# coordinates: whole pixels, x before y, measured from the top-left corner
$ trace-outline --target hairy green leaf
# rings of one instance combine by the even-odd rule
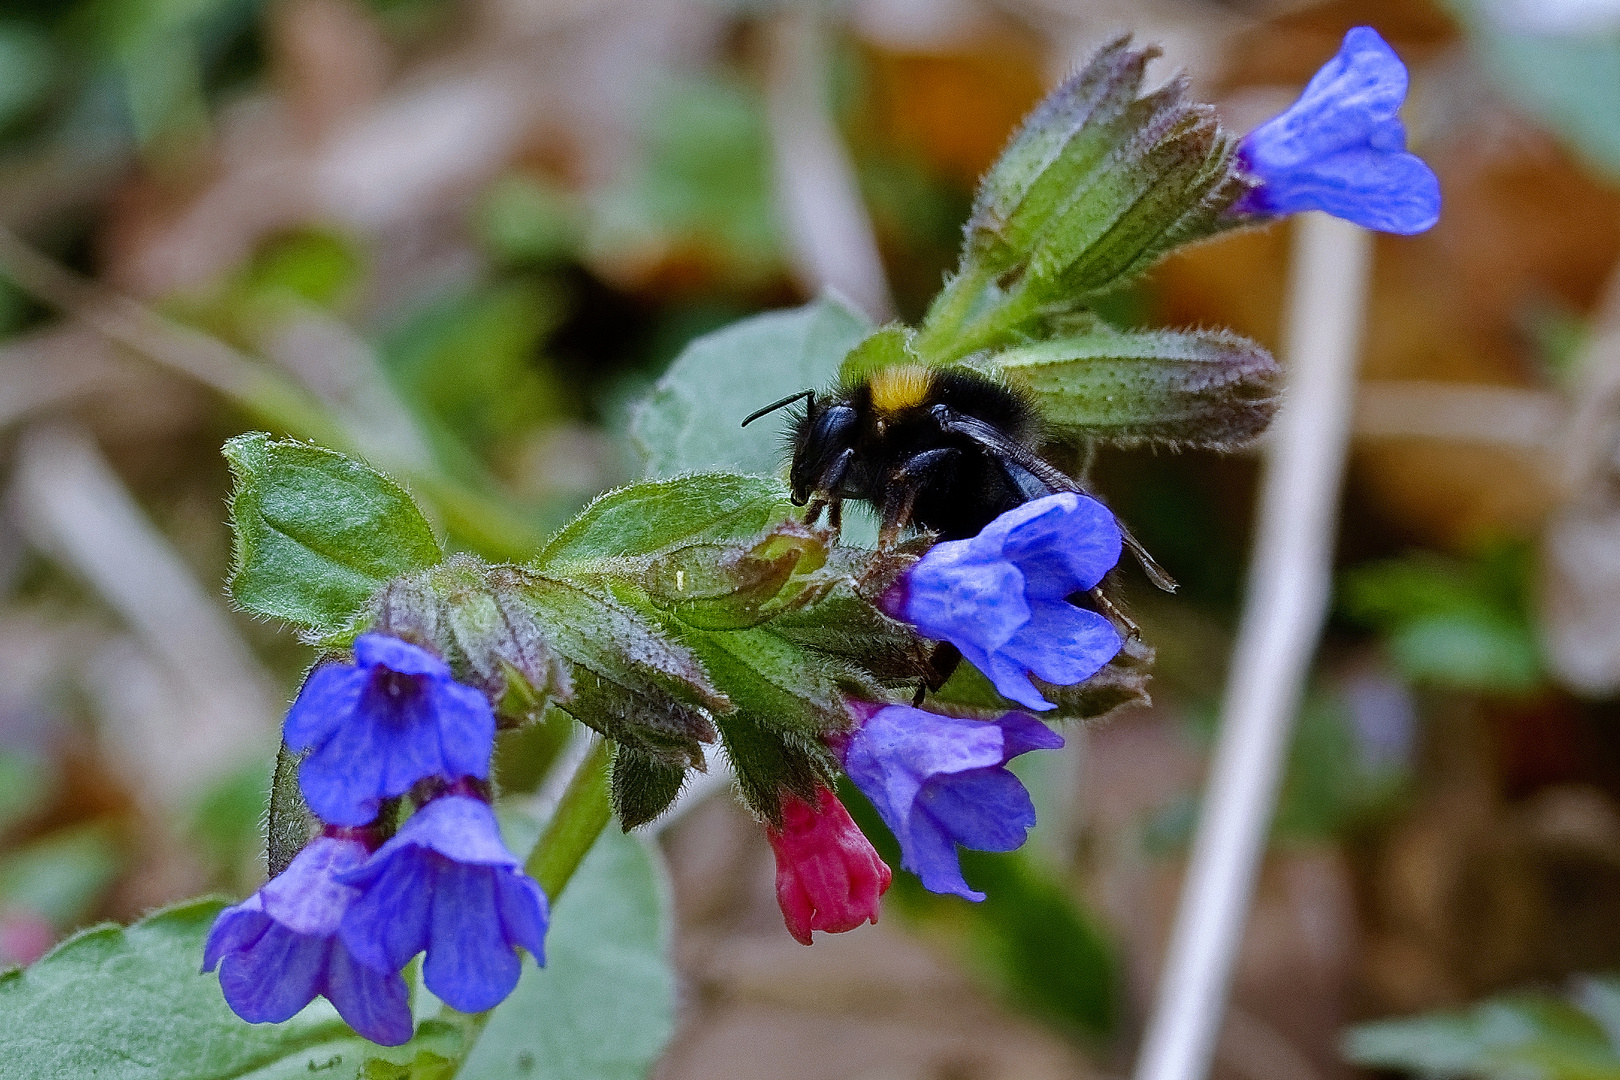
[[[250,1025],[235,1017],[225,1004],[215,974],[199,974],[205,935],[223,902],[205,899],[179,904],[125,928],[109,925],[92,928],[66,941],[30,967],[0,974],[0,1046],[4,1047],[6,1073],[38,1080],[236,1080],[310,1076],[356,1077],[364,1059],[384,1052],[355,1036],[323,1001],[279,1025]],[[441,1034],[425,1030],[430,1041]]]
[[[547,964],[542,970],[526,962],[517,990],[492,1015],[458,1075],[485,1080],[642,1080],[648,1073],[674,1029],[674,976],[667,958],[670,938],[668,889],[655,855],[637,838],[608,829],[596,843],[555,905],[546,944]]]
[[[332,633],[345,625],[376,590],[393,577],[439,563],[443,555],[430,526],[406,491],[388,477],[342,454],[303,443],[273,440],[261,432],[229,439],[224,449],[236,482],[230,508],[235,539],[234,563],[229,583],[233,600],[253,614],[283,619],[317,632]]]
[[[602,560],[654,554],[684,543],[749,539],[785,519],[792,510],[785,487],[777,480],[731,473],[705,473],[672,479],[642,482],[601,495],[544,547],[532,565],[551,573],[573,574]]]
[[[551,633],[551,643],[567,662],[574,696],[561,706],[582,722],[609,737],[672,764],[698,764],[702,761],[701,743],[713,741],[716,731],[705,712],[728,712],[732,707],[693,652],[633,609],[606,593],[558,578],[530,573],[513,598],[529,607]]]
[[[1350,1029],[1343,1042],[1343,1054],[1353,1063],[1367,1068],[1399,1070],[1438,1077],[1474,1077],[1483,1080],[1521,1080],[1527,1076],[1554,1080],[1612,1080],[1620,1075],[1620,1055],[1605,1022],[1612,1020],[1602,999],[1614,993],[1614,981],[1590,979],[1583,982],[1571,1003],[1542,993],[1516,993],[1488,1000],[1461,1012],[1448,1012],[1362,1024]]]
[[[749,412],[803,389],[823,390],[836,380],[840,363],[871,329],[869,322],[835,296],[826,296],[797,309],[761,314],[697,339],[676,359],[632,419],[631,434],[649,476],[671,476],[696,470],[718,469],[773,475],[783,464],[780,417],[767,417],[743,429],[739,424]]]

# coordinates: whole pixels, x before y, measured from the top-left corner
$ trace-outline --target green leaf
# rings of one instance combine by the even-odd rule
[[[1551,995],[1519,993],[1485,1001],[1467,1010],[1363,1024],[1350,1029],[1343,1042],[1343,1054],[1351,1061],[1364,1067],[1402,1070],[1439,1077],[1475,1077],[1487,1080],[1615,1080],[1620,1077],[1620,1057],[1598,1017]]]
[[[915,332],[901,325],[888,325],[873,333],[850,351],[841,364],[839,370],[839,382],[843,385],[852,385],[886,367],[921,362],[909,344]]]
[[[624,745],[615,745],[612,761],[610,784],[610,797],[614,812],[625,831],[652,821],[665,811],[677,796],[684,783],[687,770],[684,765],[674,766]]]
[[[792,508],[782,483],[763,477],[714,472],[674,479],[639,483],[601,495],[546,545],[532,565],[549,572],[567,573],[603,560],[661,552],[683,543],[751,538],[786,518]]]
[[[1096,438],[1115,443],[1230,449],[1252,440],[1266,428],[1280,401],[1282,371],[1265,349],[1245,338],[1223,331],[1168,331],[1122,332],[1100,326],[1089,333],[1013,348],[987,357],[973,365],[1003,377],[1032,396],[1044,421],[1069,438]]]
[[[608,829],[595,844],[555,906],[546,945],[547,965],[542,969],[526,963],[517,989],[492,1015],[458,1075],[479,1080],[642,1080],[648,1073],[674,1029],[674,977],[667,958],[670,938],[667,885],[653,854],[638,838]]]
[[[1569,32],[1539,32],[1516,28],[1485,0],[1448,0],[1445,6],[1464,24],[1470,43],[1497,84],[1518,104],[1525,108],[1574,145],[1588,160],[1614,176],[1620,176],[1620,38],[1611,27]]]
[[[824,390],[835,382],[842,359],[872,330],[869,321],[831,294],[799,308],[762,314],[696,339],[680,354],[632,418],[631,435],[648,476],[671,476],[690,471],[718,469],[757,474],[776,474],[783,464],[780,418],[765,418],[743,429],[740,423],[752,410],[804,389]]]
[[[673,764],[701,763],[701,744],[715,739],[715,729],[703,710],[726,713],[732,706],[691,650],[674,640],[633,609],[606,594],[570,581],[534,574],[518,596],[551,632],[551,643],[569,664],[573,697],[561,706],[576,718],[606,736]]]
[[[443,555],[428,523],[403,487],[382,474],[339,453],[303,443],[273,440],[261,432],[229,439],[224,449],[236,482],[230,506],[235,539],[230,588],[234,601],[253,614],[279,618],[325,634],[341,629],[375,591],[393,577],[439,563]]]
[[[90,929],[66,941],[30,967],[0,975],[0,1040],[8,1073],[41,1080],[202,1080],[275,1076],[278,1061],[291,1065],[283,1075],[307,1075],[332,1058],[358,1065],[368,1045],[352,1036],[330,1008],[317,1005],[281,1025],[250,1025],[236,1018],[225,1004],[215,975],[198,975],[206,932],[223,903],[199,899],[159,912],[126,929],[111,925]]]

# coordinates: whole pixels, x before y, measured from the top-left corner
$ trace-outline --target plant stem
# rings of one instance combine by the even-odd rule
[[[1288,399],[1276,418],[1266,456],[1245,604],[1227,682],[1221,730],[1157,996],[1137,1063],[1136,1080],[1202,1080],[1209,1072],[1274,807],[1295,712],[1328,607],[1337,510],[1346,454],[1372,251],[1371,236],[1353,225],[1313,212],[1296,217],[1287,340]]]
[[[608,775],[609,751],[607,741],[593,734],[593,744],[573,776],[544,832],[526,861],[525,869],[539,883],[552,905],[611,818]]]

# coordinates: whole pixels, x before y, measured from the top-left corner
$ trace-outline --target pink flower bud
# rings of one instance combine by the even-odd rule
[[[814,806],[789,792],[782,800],[782,827],[767,827],[766,835],[775,853],[777,867],[776,892],[788,930],[799,942],[810,946],[812,929],[835,933],[852,930],[867,921],[878,922],[880,896],[889,888],[893,875],[832,791],[822,786]]]

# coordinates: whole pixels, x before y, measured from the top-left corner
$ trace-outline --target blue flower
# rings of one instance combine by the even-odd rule
[[[506,998],[518,982],[522,965],[514,947],[522,945],[543,966],[543,943],[548,921],[547,901],[538,884],[521,871],[519,861],[503,845],[493,813],[481,799],[447,794],[424,805],[364,866],[340,876],[342,882],[359,887],[364,893],[343,918],[339,935],[359,960],[379,969],[396,970],[425,948],[424,982],[435,995],[458,1010],[471,1013],[491,1008]]]
[[[1036,710],[1054,708],[1029,681],[1027,671],[1056,686],[1077,683],[1098,672],[1122,647],[1122,639],[1107,618],[1065,602],[1067,596],[1093,588],[1119,559],[1122,535],[1112,513],[1098,501],[1072,492],[1043,497],[1000,515],[973,538],[935,544],[883,599],[884,608],[932,639],[952,642],[1009,699]]]
[[[489,702],[480,691],[454,681],[444,661],[423,649],[393,637],[367,633],[354,642],[356,665],[330,664],[313,671],[285,719],[284,738],[293,751],[311,751],[300,767],[300,785],[310,809],[320,818],[336,825],[357,826],[372,822],[382,799],[403,794],[417,781],[435,776],[451,781],[466,777],[487,778],[496,722]]]
[[[337,875],[362,865],[368,849],[359,841],[322,836],[312,841],[282,873],[244,902],[220,912],[206,942],[203,971],[219,968],[219,980],[226,1002],[239,1017],[250,1022],[280,1022],[292,1017],[319,995],[326,996],[349,1025],[366,1038],[383,1045],[399,1045],[412,1036],[412,1019],[405,985],[396,966],[383,971],[360,963],[337,936],[342,917],[361,892],[334,879]]]
[[[961,875],[957,846],[984,851],[1011,851],[1021,846],[1036,819],[1033,805],[1022,783],[1004,767],[1009,760],[1033,749],[1059,749],[1065,741],[1045,725],[1023,713],[1010,713],[994,721],[959,719],[900,705],[880,706],[851,703],[857,714],[867,714],[863,724],[838,748],[848,777],[870,800],[901,845],[902,868],[917,875],[926,889],[981,901],[985,894],[971,890]]]
[[[1373,230],[1411,235],[1431,228],[1439,218],[1441,199],[1438,179],[1426,163],[1406,150],[1406,132],[1396,114],[1407,93],[1407,70],[1394,52],[1371,27],[1355,27],[1346,34],[1339,53],[1317,72],[1293,106],[1243,137],[1237,151],[1241,164],[1258,184],[1235,206],[1236,212],[1270,216],[1317,209]]]

